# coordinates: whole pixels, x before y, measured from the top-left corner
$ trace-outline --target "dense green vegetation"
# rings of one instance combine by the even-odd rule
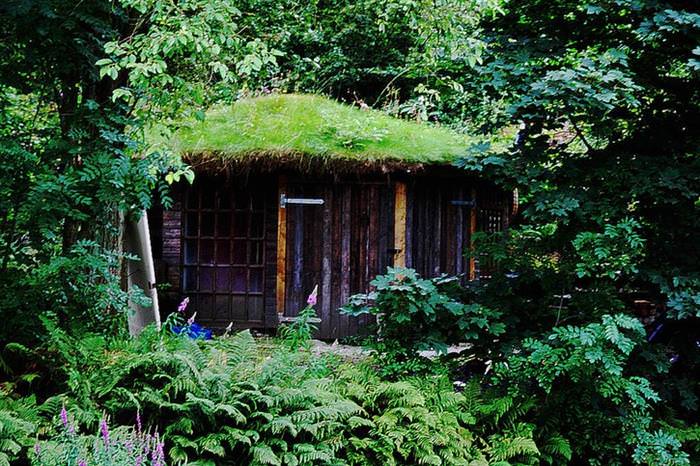
[[[252,0],[130,0],[108,1],[19,0],[0,4],[0,393],[0,464],[56,464],[90,460],[92,464],[130,464],[127,444],[150,451],[150,465],[161,464],[159,448],[171,465],[188,458],[191,464],[691,464],[700,461],[699,405],[700,229],[700,12],[695,2],[676,0],[522,1],[382,0],[311,2]],[[355,365],[306,352],[310,329],[302,324],[285,332],[285,340],[262,350],[244,333],[202,342],[151,328],[134,341],[125,336],[126,300],[143,298],[138,290],[122,290],[119,274],[125,258],[120,249],[120,218],[137,215],[156,199],[167,206],[170,183],[192,178],[192,171],[167,147],[148,146],[145,135],[154,122],[176,132],[181,122],[205,118],[200,127],[218,128],[220,113],[279,98],[255,99],[270,92],[319,94],[412,121],[407,123],[322,100],[344,119],[322,129],[319,152],[398,154],[406,136],[424,135],[432,158],[446,158],[520,193],[521,211],[507,233],[480,236],[475,256],[499,265],[493,279],[456,290],[451,280],[425,280],[406,271],[377,278],[377,294],[356,298],[354,311],[386,316],[370,343],[376,354]],[[467,339],[473,344],[462,356],[425,360],[416,351]],[[631,306],[640,297],[655,304],[657,318],[645,328]],[[102,425],[113,434],[115,455],[104,455]],[[186,147],[201,148],[192,128],[182,128]],[[214,151],[226,151],[231,142],[204,137]],[[460,138],[444,128],[471,136],[459,157]],[[512,145],[489,142],[513,134]]]

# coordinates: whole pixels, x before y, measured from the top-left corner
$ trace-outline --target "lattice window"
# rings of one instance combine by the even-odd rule
[[[503,209],[497,209],[486,208],[478,210],[478,222],[479,230],[489,233],[494,233],[502,231],[504,226],[504,213]],[[479,257],[476,265],[477,269],[476,273],[479,278],[483,279],[487,279],[491,278],[496,268],[494,262],[485,257]]]
[[[205,181],[188,189],[183,208],[182,247],[182,293],[194,299],[193,308],[201,319],[213,323],[225,324],[231,321],[259,322],[263,320],[263,288],[264,284],[265,196],[260,192],[245,190],[235,190],[229,186]]]

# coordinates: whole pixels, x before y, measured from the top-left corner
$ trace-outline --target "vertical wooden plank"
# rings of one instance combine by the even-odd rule
[[[290,263],[291,268],[290,272],[291,276],[291,288],[286,298],[286,316],[296,316],[301,307],[303,288],[303,278],[302,274],[305,266],[304,245],[305,235],[306,237],[303,206],[293,206],[291,214],[293,218],[292,257]]]
[[[341,285],[343,280],[342,259],[342,247],[338,247],[342,242],[341,236],[342,220],[343,191],[342,185],[333,185],[332,214],[332,232],[331,236],[332,240],[332,285],[331,289],[332,299],[332,311],[330,321],[329,338],[334,338],[338,335],[340,324],[340,315],[337,309],[342,305],[346,303],[342,301]]]
[[[455,209],[455,218],[456,222],[455,227],[455,261],[454,274],[459,275],[463,273],[463,260],[465,251],[464,246],[464,213],[465,209],[459,207]],[[464,189],[460,186],[457,190],[457,199],[462,200],[464,199]]]
[[[286,291],[286,252],[287,246],[286,242],[287,230],[287,218],[286,220],[287,209],[279,203],[279,200],[286,191],[287,187],[286,175],[279,175],[278,180],[278,193],[277,200],[278,204],[277,239],[277,248],[276,287],[276,304],[277,314],[284,314]]]
[[[477,208],[475,204],[470,210],[469,223],[469,244],[471,256],[469,262],[469,280],[476,280],[476,268],[475,257],[473,256],[474,248],[474,241],[473,237],[477,227]],[[471,188],[471,199],[473,202],[477,202],[477,193],[476,188]]]
[[[441,253],[443,249],[442,244],[442,231],[443,227],[442,223],[443,211],[443,189],[439,187],[433,190],[431,197],[433,200],[433,211],[434,215],[433,222],[434,242],[431,244],[426,244],[427,256],[430,257],[431,266],[430,271],[430,276],[438,276],[441,272]]]
[[[331,338],[331,310],[332,294],[331,290],[332,270],[332,220],[333,194],[331,186],[327,186],[324,190],[324,195],[325,203],[323,207],[322,256],[321,286],[320,295],[321,324],[319,329],[321,338]]]
[[[407,190],[406,183],[398,180],[395,185],[394,202],[394,248],[397,252],[394,256],[394,267],[406,267],[406,238],[407,216],[406,207],[407,209]]]
[[[351,214],[351,199],[352,191],[350,185],[344,185],[342,192],[342,211],[341,234],[341,274],[340,297],[341,303],[346,303],[350,295],[351,265],[351,225],[352,221]],[[345,315],[341,315],[339,321],[337,336],[346,336],[349,322],[349,316]]]
[[[415,207],[415,182],[411,187],[410,191],[406,188],[406,200],[405,247],[405,261],[406,267],[415,268],[415,264],[413,258],[414,254],[413,233],[415,230],[415,221],[414,217]],[[395,238],[396,236],[396,230],[395,232]]]
[[[278,189],[274,188],[278,186],[278,181],[277,177],[265,179],[265,223],[265,266],[264,278],[265,282],[264,287],[264,327],[271,328],[277,325],[278,321],[278,312],[281,308],[278,305],[278,247],[277,243],[279,235],[279,229],[282,228],[286,238],[286,228],[278,223],[279,200]],[[282,291],[284,291],[284,283],[282,283]],[[286,271],[283,265],[282,272]]]

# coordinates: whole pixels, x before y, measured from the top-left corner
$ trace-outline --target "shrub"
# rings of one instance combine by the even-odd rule
[[[518,401],[530,400],[538,405],[530,414],[534,423],[542,433],[567,438],[571,445],[574,460],[578,462],[585,460],[590,464],[627,464],[619,458],[632,458],[636,464],[667,465],[689,465],[687,455],[681,451],[679,441],[669,433],[654,427],[652,405],[660,399],[646,378],[629,373],[629,360],[634,349],[643,341],[644,329],[638,320],[625,315],[603,316],[602,321],[584,326],[555,327],[551,333],[540,339],[526,339],[519,351],[513,354],[504,362],[496,365],[494,381]]]
[[[418,351],[434,349],[439,353],[445,353],[449,345],[462,342],[477,342],[490,339],[505,332],[505,327],[498,319],[502,316],[499,312],[477,304],[466,304],[459,301],[459,278],[443,276],[430,279],[423,279],[412,269],[389,267],[385,275],[377,276],[371,283],[374,291],[364,294],[358,294],[351,297],[348,305],[342,308],[343,313],[355,316],[369,314],[377,317],[377,335],[385,346],[401,352],[408,356],[416,356]]]

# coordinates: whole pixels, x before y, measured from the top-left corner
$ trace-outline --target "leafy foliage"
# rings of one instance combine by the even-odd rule
[[[27,448],[34,444],[33,436],[37,428],[37,420],[38,416],[34,398],[29,398],[18,400],[13,400],[3,392],[0,395],[0,465],[9,466],[14,460],[27,455]]]
[[[572,446],[573,457],[594,464],[606,464],[613,459],[630,454],[638,464],[689,464],[687,454],[681,451],[679,441],[669,433],[662,430],[652,431],[652,404],[660,399],[646,378],[629,374],[627,362],[636,346],[640,344],[644,334],[642,326],[636,319],[622,315],[603,316],[602,322],[590,324],[584,327],[555,327],[551,334],[540,340],[527,339],[523,343],[522,353],[513,354],[496,367],[496,380],[501,382],[515,398],[530,399],[534,396],[539,396],[537,414],[544,417],[536,420],[535,425],[544,426],[544,430],[557,429],[557,434],[566,437],[569,432],[578,431],[577,435],[568,439]],[[607,437],[599,438],[604,424]]]
[[[370,283],[374,290],[369,293],[354,295],[343,309],[345,313],[356,316],[366,314],[377,316],[378,322],[377,336],[384,342],[396,345],[408,354],[415,356],[416,352],[429,349],[446,352],[448,345],[466,341],[473,342],[494,337],[504,332],[506,328],[498,320],[502,314],[496,311],[477,304],[465,304],[459,301],[456,295],[460,292],[458,277],[441,277],[430,279],[420,278],[415,270],[389,267],[386,275],[378,276]]]

